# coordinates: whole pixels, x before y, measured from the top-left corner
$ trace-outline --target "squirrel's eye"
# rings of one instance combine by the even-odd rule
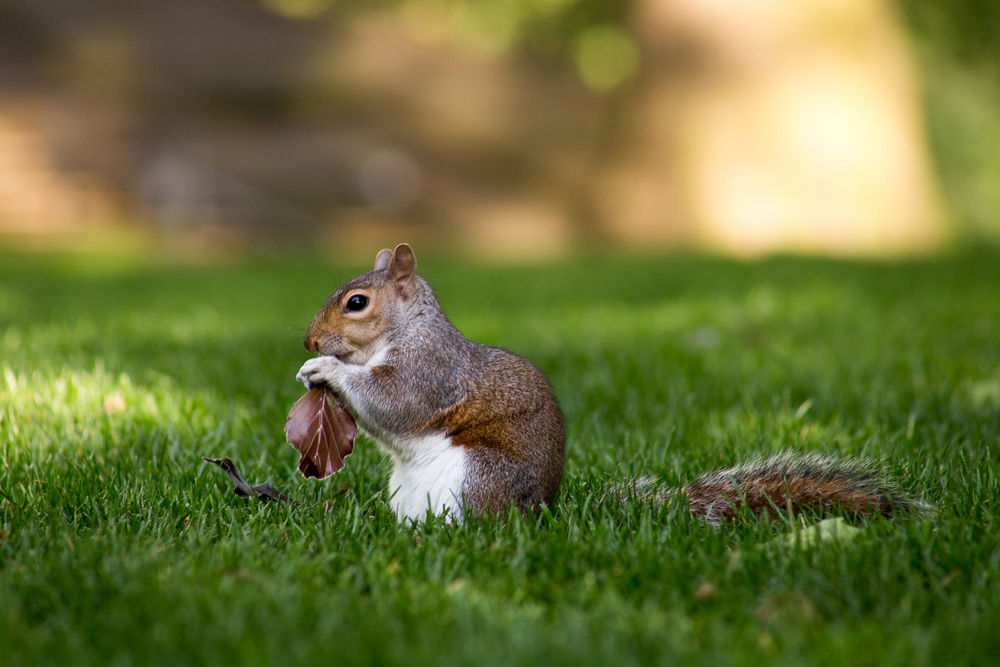
[[[368,305],[369,301],[367,296],[360,294],[354,294],[346,301],[346,309],[349,311],[361,311]]]

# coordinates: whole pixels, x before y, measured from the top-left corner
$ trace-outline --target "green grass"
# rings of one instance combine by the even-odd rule
[[[304,481],[295,473],[296,452],[283,441],[284,416],[303,390],[292,378],[306,357],[300,337],[324,297],[357,268],[278,259],[186,266],[2,252],[0,258],[0,663],[17,664],[304,664],[740,664],[983,664],[1000,653],[1000,255],[985,254],[922,262],[869,263],[787,258],[750,262],[686,256],[582,258],[543,266],[500,267],[422,256],[422,267],[448,314],[473,340],[505,346],[534,360],[552,380],[569,422],[568,466],[559,501],[544,517],[398,526],[385,501],[386,461],[364,438],[342,472],[327,482]],[[691,520],[680,505],[657,507],[599,502],[601,490],[630,475],[651,474],[678,485],[709,469],[784,449],[881,458],[903,487],[938,507],[933,518],[864,521],[854,539],[798,549],[767,546],[791,526],[747,519],[717,529]],[[304,503],[298,509],[235,498],[221,471],[201,461],[203,455],[232,457],[254,484],[267,480]]]

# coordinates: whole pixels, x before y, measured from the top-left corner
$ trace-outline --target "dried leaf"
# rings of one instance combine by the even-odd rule
[[[353,442],[358,432],[356,422],[344,407],[339,397],[330,388],[316,387],[307,392],[291,409],[285,427],[286,439],[302,454],[297,468],[304,477],[324,478],[343,468],[345,457],[353,451]]]
[[[215,459],[203,457],[205,461],[218,465],[229,477],[235,486],[232,493],[241,497],[254,497],[262,501],[269,500],[282,503],[299,504],[273,487],[270,483],[266,482],[260,485],[252,486],[244,480],[233,462],[229,458]]]
[[[261,500],[268,499],[278,502],[283,502],[298,505],[298,503],[279,491],[268,482],[265,482],[252,488],[256,497]]]

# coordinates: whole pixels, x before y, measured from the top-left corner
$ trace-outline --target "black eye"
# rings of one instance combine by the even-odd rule
[[[346,310],[351,311],[361,311],[368,305],[369,301],[367,296],[360,294],[354,294],[346,301]]]

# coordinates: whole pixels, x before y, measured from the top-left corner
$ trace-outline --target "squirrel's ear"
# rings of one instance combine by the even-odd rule
[[[376,257],[374,267],[375,271],[387,269],[393,254],[391,250],[386,248],[379,251]]]
[[[415,291],[416,283],[416,260],[411,248],[408,244],[404,243],[398,245],[393,252],[388,267],[389,276],[392,280],[398,293],[405,299],[412,297]]]

